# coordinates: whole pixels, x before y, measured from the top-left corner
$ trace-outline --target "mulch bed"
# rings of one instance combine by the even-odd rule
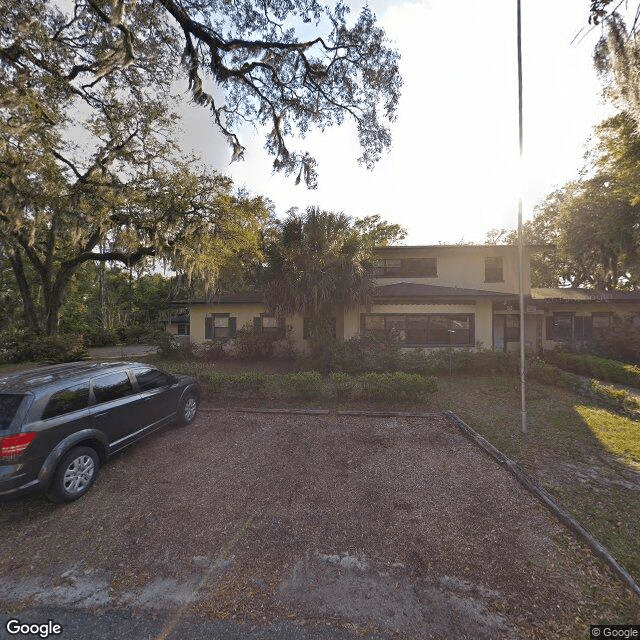
[[[154,606],[152,595],[166,599],[167,591],[199,588],[194,602],[174,597],[173,605],[186,604],[200,616],[260,623],[286,619],[309,623],[327,623],[359,632],[375,630],[394,636],[412,638],[486,638],[584,636],[589,623],[634,620],[622,618],[638,604],[602,564],[505,471],[477,449],[442,415],[418,418],[216,412],[203,412],[190,428],[167,428],[107,464],[93,490],[78,502],[58,508],[37,497],[3,505],[0,522],[0,599],[9,600],[9,585],[23,585],[15,592],[27,596],[36,575],[42,588],[64,587],[63,572],[108,583],[108,598],[100,606]]]

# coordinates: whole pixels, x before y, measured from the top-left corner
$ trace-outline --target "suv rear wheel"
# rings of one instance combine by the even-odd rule
[[[100,461],[96,451],[90,447],[78,446],[67,452],[58,465],[50,488],[46,495],[55,502],[71,502],[81,497],[90,489],[98,474]]]

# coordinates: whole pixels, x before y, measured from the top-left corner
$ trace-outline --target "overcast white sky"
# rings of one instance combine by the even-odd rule
[[[401,67],[404,83],[398,118],[393,128],[393,147],[372,172],[356,164],[359,154],[355,133],[350,124],[308,137],[305,142],[319,161],[320,184],[316,192],[294,184],[293,179],[271,174],[271,158],[262,150],[263,137],[245,130],[242,142],[247,146],[245,162],[229,164],[230,153],[213,130],[206,111],[194,107],[185,111],[185,148],[193,148],[221,172],[231,176],[237,184],[273,200],[281,216],[292,206],[305,207],[312,204],[358,216],[377,213],[408,228],[407,244],[468,241],[481,242],[492,227],[516,227],[518,187],[516,27],[516,0],[495,0],[486,4],[473,0],[373,0],[369,3],[402,56]],[[592,129],[610,110],[601,100],[601,86],[592,64],[593,47],[600,33],[597,28],[579,44],[570,44],[576,33],[587,24],[588,0],[523,0],[524,134],[525,145],[524,186],[524,217],[531,217],[533,206],[555,187],[576,176]]]

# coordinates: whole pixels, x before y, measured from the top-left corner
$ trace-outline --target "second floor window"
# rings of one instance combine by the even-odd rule
[[[503,257],[487,257],[485,260],[485,282],[504,282],[503,273]]]
[[[425,258],[382,259],[375,261],[374,275],[391,276],[400,275],[404,276],[425,277],[433,278],[437,277],[437,258],[433,257]]]

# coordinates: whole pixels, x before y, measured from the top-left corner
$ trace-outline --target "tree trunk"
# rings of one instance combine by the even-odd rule
[[[20,292],[23,305],[23,310],[25,322],[29,330],[37,333],[41,331],[41,327],[36,312],[30,285],[25,274],[24,267],[19,250],[15,250],[9,257],[15,278]]]

